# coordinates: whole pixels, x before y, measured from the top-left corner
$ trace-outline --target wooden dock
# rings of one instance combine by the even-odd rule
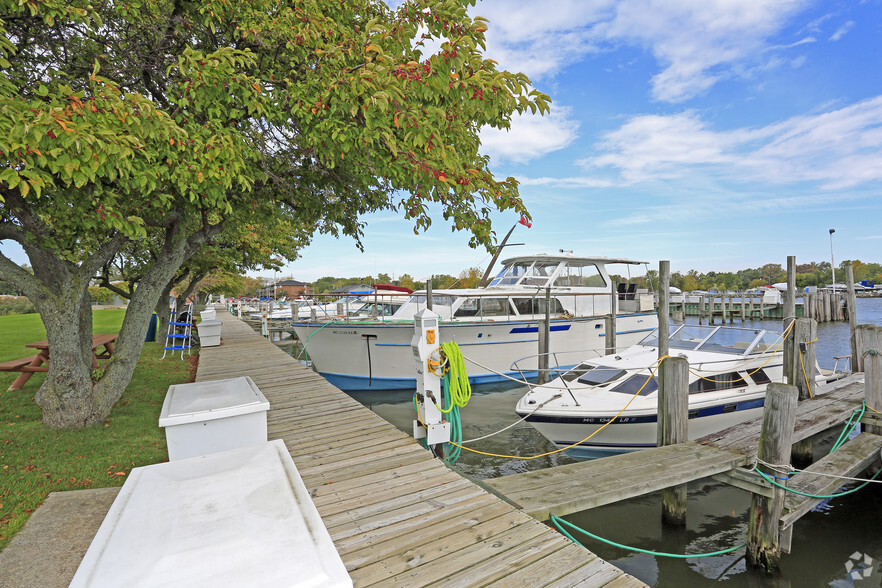
[[[258,335],[248,325],[224,312],[217,313],[223,323],[221,346],[201,349],[196,381],[250,376],[270,402],[268,427],[269,439],[283,439],[356,586],[606,586],[625,587],[645,585],[641,582],[518,509],[453,472],[411,438]]]
[[[487,480],[487,484],[521,506],[525,512],[541,520],[547,519],[551,515],[562,516],[641,495],[698,479],[714,476],[733,485],[762,484],[754,479],[739,481],[737,468],[753,464],[756,456],[761,417],[696,441],[638,451],[609,458],[586,461]],[[799,402],[793,442],[803,440],[844,422],[855,409],[860,407],[864,392],[862,374],[857,374],[829,385],[812,399]],[[868,438],[882,439],[868,434]]]

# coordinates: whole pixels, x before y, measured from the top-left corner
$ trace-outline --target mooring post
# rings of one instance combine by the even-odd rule
[[[862,357],[865,377],[865,401],[868,407],[874,414],[878,411],[882,411],[882,327],[875,325],[859,325],[857,328],[860,334],[859,339],[863,347],[858,351]],[[882,426],[876,425],[862,425],[865,431],[874,434],[882,434]]]
[[[545,315],[544,319],[540,319],[538,325],[538,343],[539,347],[538,366],[538,379],[537,383],[541,385],[548,382],[549,351],[550,341],[550,288],[546,288],[545,303]]]
[[[432,286],[433,276],[431,276],[426,284],[427,300],[426,305],[426,309],[433,311],[433,297]],[[480,304],[483,305],[483,300],[480,300]]]
[[[795,256],[788,256],[787,261],[787,289],[784,300],[784,315],[782,323],[783,331],[786,335],[783,346],[783,355],[784,375],[788,384],[796,385],[796,370],[794,361],[796,345],[795,328],[794,324],[791,330],[791,324],[795,322],[795,298],[794,294],[795,286]]]
[[[800,400],[810,397],[814,381],[815,345],[808,343],[814,339],[806,338],[806,329],[811,333],[811,327],[805,325],[805,319],[796,319],[796,256],[787,256],[787,289],[784,300],[783,327],[785,333],[792,323],[802,321],[803,328],[799,328],[797,324],[793,324],[793,329],[790,336],[785,340],[783,359],[785,366],[792,366],[791,370],[787,372],[788,378],[787,383],[798,387]],[[791,457],[794,463],[801,467],[809,466],[813,460],[813,441],[810,437],[794,444],[791,450]],[[804,385],[803,370],[809,377],[809,386]],[[809,351],[812,357],[808,359]]]
[[[659,346],[658,350],[659,358],[665,357],[668,353],[668,349],[670,333],[670,260],[661,260],[659,263],[659,296],[658,319],[658,340]]]
[[[816,344],[817,338],[817,320],[801,318],[796,319],[789,336],[785,343],[783,366],[785,378],[788,384],[796,386],[799,390],[799,399],[803,400],[810,397],[814,394],[815,382]],[[793,345],[788,352],[788,343]]]
[[[615,353],[617,344],[616,331],[616,318],[618,297],[617,292],[617,284],[612,281],[612,290],[610,298],[610,314],[606,316],[605,327],[605,345],[607,354]]]
[[[658,416],[658,428],[657,445],[664,446],[688,441],[688,361],[682,357],[666,357],[659,367]],[[664,522],[676,525],[686,525],[687,484],[680,484],[662,490],[663,508],[662,517]]]
[[[858,372],[863,371],[863,360],[858,356],[857,327],[856,296],[854,285],[853,265],[849,261],[846,266],[847,300],[847,311],[850,328],[850,347],[851,359],[850,363],[852,372]]]
[[[791,451],[791,440],[796,417],[798,390],[794,386],[773,382],[768,385],[765,400],[762,425],[759,442],[757,469],[769,475],[781,477],[782,471],[762,464],[783,465],[789,464]],[[747,559],[750,564],[761,567],[769,573],[777,569],[780,558],[779,531],[779,521],[783,510],[785,493],[783,489],[775,487],[773,497],[769,498],[758,494],[752,495],[749,519]]]

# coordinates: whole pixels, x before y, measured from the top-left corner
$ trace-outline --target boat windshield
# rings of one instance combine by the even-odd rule
[[[549,280],[555,272],[560,263],[559,261],[547,261],[540,260],[533,262],[518,262],[504,268],[490,284],[490,286],[499,286],[514,285],[518,284],[530,286],[543,286],[550,285]]]
[[[497,276],[489,285],[491,286],[510,285],[516,284],[526,273],[532,265],[532,263],[527,263],[519,262],[503,268]]]
[[[602,366],[593,367],[578,378],[579,383],[591,385],[598,385],[607,383],[617,379],[626,373],[625,371],[617,368]]]
[[[671,335],[669,341],[669,348],[674,349],[713,351],[748,355],[763,352],[771,349],[776,351],[780,346],[780,334],[761,330],[719,326],[681,325]],[[641,341],[639,345],[658,346],[658,333],[656,329]]]

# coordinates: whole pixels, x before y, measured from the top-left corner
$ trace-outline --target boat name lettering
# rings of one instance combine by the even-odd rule
[[[358,330],[333,330],[332,333],[335,334],[353,335],[358,334]]]
[[[581,419],[583,423],[592,424],[604,424],[614,420],[618,423],[622,423],[637,422],[637,417],[620,417],[615,419],[608,417],[590,417]]]

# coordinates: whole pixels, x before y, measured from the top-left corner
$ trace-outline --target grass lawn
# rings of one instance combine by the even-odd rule
[[[51,430],[43,425],[41,412],[33,397],[45,378],[45,373],[36,373],[20,391],[6,391],[19,372],[0,372],[0,549],[1,551],[50,492],[74,489],[121,486],[131,468],[166,461],[168,456],[164,433],[157,423],[165,394],[170,385],[190,381],[195,373],[195,362],[182,361],[179,356],[162,360],[162,342],[145,343],[133,380],[103,426],[73,430]],[[23,344],[47,338],[38,314],[0,316],[0,362],[33,354]],[[125,311],[121,309],[105,309],[93,311],[94,333],[116,333],[120,328]]]

